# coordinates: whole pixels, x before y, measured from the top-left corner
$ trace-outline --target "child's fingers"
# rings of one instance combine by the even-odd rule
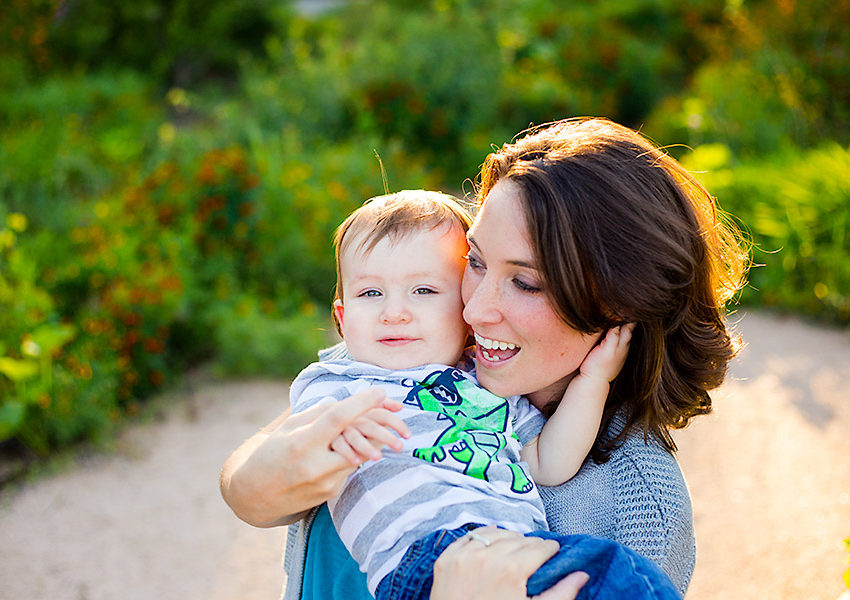
[[[399,417],[385,410],[379,409],[374,409],[365,415],[366,418],[385,428],[394,430],[402,437],[406,439],[410,437],[410,430],[406,423]]]
[[[359,432],[371,442],[373,446],[380,448],[386,445],[397,452],[402,450],[403,444],[400,438],[394,435],[391,430],[376,421],[368,419],[360,419],[355,425]]]
[[[618,330],[616,349],[615,354],[625,355],[628,351],[629,346],[635,326],[635,323],[628,323],[617,328]]]
[[[322,407],[321,412],[311,416],[315,421],[316,425],[328,439],[332,439],[339,435],[355,421],[371,410],[381,406],[386,402],[386,393],[381,388],[372,387],[355,394],[345,400],[334,404],[329,407]],[[315,406],[299,414],[307,415]]]
[[[344,458],[354,467],[358,467],[363,462],[348,444],[341,435],[332,441],[331,446],[330,446],[332,450],[340,455]]]
[[[345,441],[358,456],[362,458],[361,462],[368,460],[376,460],[381,457],[381,453],[356,427],[350,427],[343,432],[342,436]]]
[[[393,412],[397,412],[403,408],[403,403],[399,401],[388,398],[385,398],[381,407],[385,409]]]
[[[631,322],[621,326],[620,341],[622,343],[627,343],[631,340],[636,324],[635,322]]]

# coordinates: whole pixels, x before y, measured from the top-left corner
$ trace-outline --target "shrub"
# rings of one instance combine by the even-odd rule
[[[110,353],[84,336],[77,325],[61,318],[50,295],[39,285],[36,264],[16,238],[26,233],[26,218],[18,213],[11,213],[6,219],[8,227],[0,230],[0,358],[0,442],[14,437],[33,450],[45,455],[53,447],[64,445],[83,437],[95,438],[107,431],[111,420],[117,418],[115,392],[116,375],[112,359],[101,361],[101,355]]]
[[[817,150],[791,152],[764,159],[752,160],[736,165],[728,148],[719,144],[699,147],[685,161],[686,166],[695,171],[724,207],[740,220],[753,239],[755,267],[750,271],[750,284],[743,294],[744,301],[793,310],[834,322],[850,323],[850,263],[846,260],[850,250],[850,184],[846,176],[850,169],[850,150],[833,143]]]
[[[273,302],[258,303],[254,298],[246,297],[236,302],[233,306],[221,307],[216,320],[219,324],[216,333],[217,350],[215,363],[221,375],[251,376],[260,375],[284,377],[291,377],[308,364],[315,361],[317,350],[334,342],[328,311],[318,313],[313,303],[304,302],[296,313],[288,316],[276,312]]]
[[[286,6],[270,0],[203,1],[181,0],[166,3],[153,0],[140,0],[130,3],[113,0],[78,0],[74,2],[57,2],[46,44],[53,62],[66,66],[105,67],[129,67],[148,74],[163,87],[194,85],[205,78],[235,75],[242,56],[261,53],[264,37],[272,31],[279,21],[287,18]]]
[[[126,183],[143,158],[149,154],[157,139],[157,127],[163,116],[151,97],[150,85],[140,75],[124,72],[84,76],[75,74],[52,77],[29,86],[5,91],[0,97],[0,201],[10,210],[25,213],[36,230],[46,227],[55,232],[66,233],[75,222],[75,206],[81,199],[95,197]]]

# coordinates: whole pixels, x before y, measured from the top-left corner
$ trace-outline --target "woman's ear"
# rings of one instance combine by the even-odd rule
[[[344,313],[344,306],[342,300],[336,299],[333,304],[333,312],[338,324],[341,334],[344,329],[344,323],[343,319]]]

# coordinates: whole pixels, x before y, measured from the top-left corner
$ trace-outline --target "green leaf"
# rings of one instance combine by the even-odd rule
[[[7,439],[15,433],[23,420],[26,412],[26,406],[22,403],[13,401],[0,405],[0,441]]]
[[[40,347],[42,352],[49,354],[62,346],[72,339],[76,332],[76,328],[72,325],[64,324],[45,324],[35,329],[31,335],[32,341],[36,343]]]
[[[33,378],[37,375],[39,370],[36,362],[28,360],[20,360],[7,357],[0,357],[0,373],[6,376],[14,382],[18,382]]]

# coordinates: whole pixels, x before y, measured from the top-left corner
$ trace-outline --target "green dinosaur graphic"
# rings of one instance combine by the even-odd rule
[[[507,442],[505,435],[508,429],[508,402],[476,385],[455,368],[429,374],[423,382],[416,383],[405,399],[405,403],[418,406],[423,410],[440,413],[438,420],[446,420],[446,427],[431,447],[417,449],[413,453],[415,457],[431,462],[441,462],[447,459],[447,449],[452,458],[465,466],[463,473],[487,481],[487,471]],[[511,490],[518,493],[526,493],[533,488],[532,482],[518,465],[503,463],[508,465],[513,475]]]

